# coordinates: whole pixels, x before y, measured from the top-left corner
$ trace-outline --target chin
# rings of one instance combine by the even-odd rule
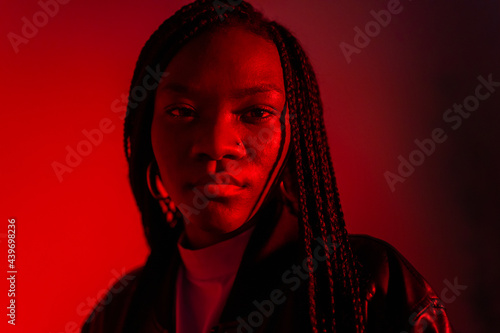
[[[218,234],[222,234],[230,232],[235,230],[245,223],[245,218],[239,214],[232,214],[226,211],[219,212],[215,212],[212,210],[208,211],[208,210],[196,216],[192,216],[191,223],[195,224],[198,228],[206,232]]]

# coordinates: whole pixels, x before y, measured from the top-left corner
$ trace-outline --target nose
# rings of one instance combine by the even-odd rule
[[[221,160],[224,158],[237,160],[242,158],[245,154],[245,148],[241,138],[241,134],[236,125],[232,122],[230,114],[229,116],[222,116],[212,119],[207,119],[198,125],[200,126],[196,129],[195,138],[192,148],[191,155],[198,160]]]

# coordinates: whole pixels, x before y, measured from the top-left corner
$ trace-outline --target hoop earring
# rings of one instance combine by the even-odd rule
[[[163,212],[166,216],[166,220],[170,228],[174,228],[176,225],[178,220],[182,217],[181,213],[165,190],[163,186],[159,175],[157,163],[153,159],[148,166],[147,171],[147,183],[150,193],[154,199],[158,200]]]
[[[281,181],[280,185],[280,189],[282,193],[285,197],[288,200],[293,202],[295,198],[286,190],[284,183],[284,181]]]
[[[284,201],[285,205],[289,207],[290,211],[293,215],[298,216],[298,204],[296,199],[294,195],[287,191],[284,184],[284,181],[280,181],[280,190],[284,198]]]

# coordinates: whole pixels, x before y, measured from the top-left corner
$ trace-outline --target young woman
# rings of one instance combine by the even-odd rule
[[[314,72],[300,44],[283,26],[265,19],[247,3],[233,0],[233,6],[222,6],[221,2],[195,1],[165,21],[146,43],[138,60],[131,86],[124,135],[131,186],[140,211],[151,253],[145,266],[131,273],[135,278],[122,290],[112,288],[103,307],[98,305],[83,327],[83,332],[168,332],[189,333],[234,332],[452,332],[445,311],[437,296],[418,272],[389,244],[369,236],[347,235],[325,132],[322,105]]]

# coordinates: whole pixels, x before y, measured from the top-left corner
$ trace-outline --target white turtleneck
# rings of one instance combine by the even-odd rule
[[[188,249],[183,246],[185,239],[185,232],[182,233],[177,244],[182,262],[179,268],[176,284],[176,333],[208,333],[212,327],[217,324],[236,276],[245,249],[255,226],[247,230],[231,238],[207,247],[195,250]]]

